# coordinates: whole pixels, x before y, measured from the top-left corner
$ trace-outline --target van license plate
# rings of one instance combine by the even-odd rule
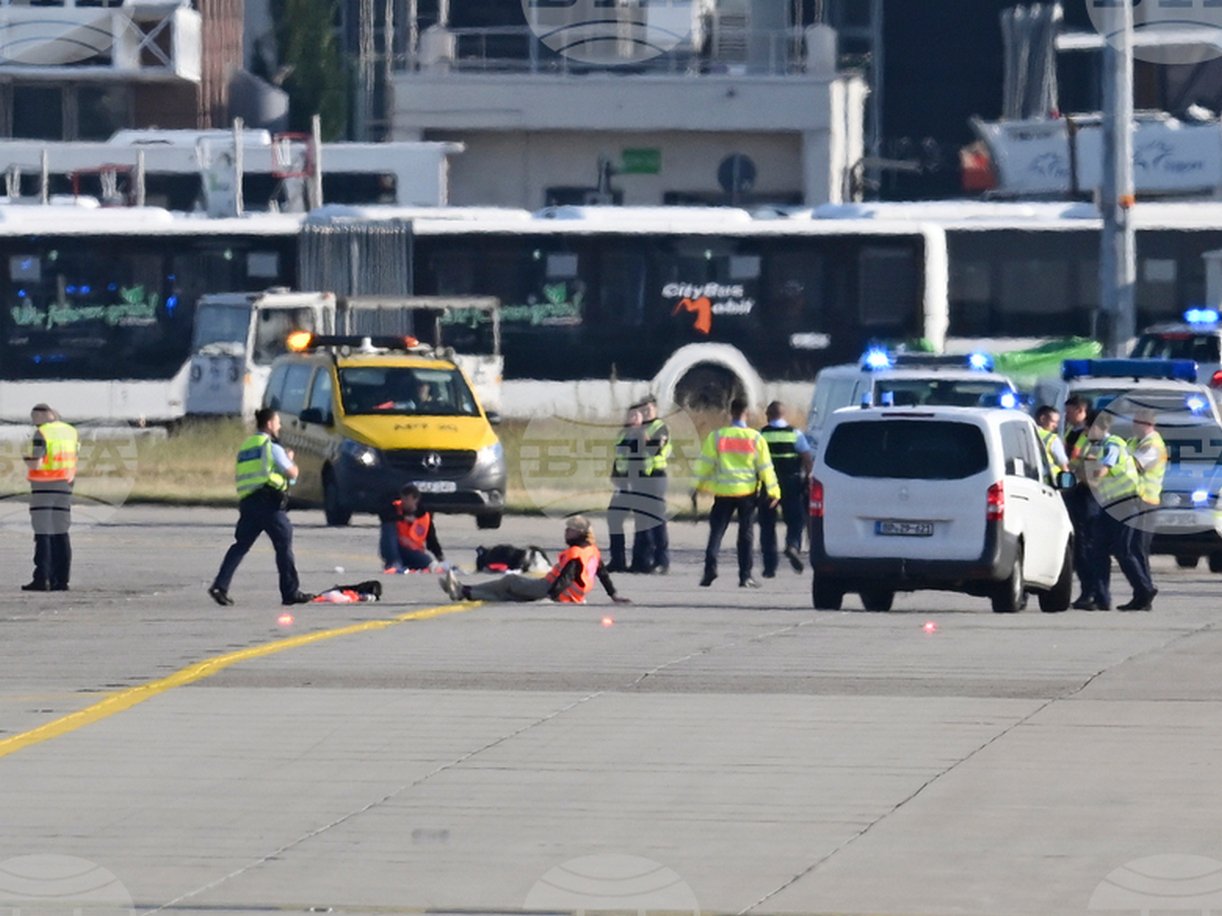
[[[887,536],[917,536],[924,537],[933,535],[934,529],[934,522],[899,521],[881,520],[876,522],[876,534]]]
[[[422,493],[452,493],[457,491],[457,483],[454,481],[416,481],[415,484]]]

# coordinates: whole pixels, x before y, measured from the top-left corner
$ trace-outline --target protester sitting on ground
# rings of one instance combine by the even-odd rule
[[[434,562],[444,562],[444,554],[438,539],[432,515],[421,507],[421,492],[415,484],[408,484],[401,489],[399,497],[388,503],[381,512],[380,551],[385,571],[398,573],[407,570],[423,570],[431,568]]]
[[[474,585],[462,585],[452,569],[447,570],[439,584],[452,600],[506,601],[527,602],[547,598],[564,603],[584,603],[597,579],[615,603],[630,603],[628,598],[618,595],[602,561],[600,552],[595,543],[590,522],[582,516],[573,516],[566,521],[564,539],[567,546],[549,572],[543,577],[514,574],[507,574],[487,582]]]

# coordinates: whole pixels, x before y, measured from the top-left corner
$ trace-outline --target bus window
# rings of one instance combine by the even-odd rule
[[[915,280],[917,273],[915,260],[911,252],[904,249],[867,245],[860,250],[858,260],[859,276],[858,313],[861,324],[867,328],[904,330],[913,324],[912,307],[918,300]]]

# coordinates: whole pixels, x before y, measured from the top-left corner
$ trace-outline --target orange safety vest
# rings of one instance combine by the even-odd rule
[[[554,599],[563,603],[585,603],[586,596],[592,591],[601,561],[600,550],[593,544],[569,546],[560,554],[556,564],[547,575],[547,581],[552,584],[559,578],[562,572],[573,559],[580,560],[581,570],[575,580]]]
[[[68,424],[57,420],[40,425],[38,429],[45,443],[45,453],[37,466],[27,470],[27,480],[32,481],[63,481],[70,482],[74,480],[77,466],[78,438],[76,430]]]
[[[431,515],[427,512],[419,514],[414,520],[400,519],[396,523],[399,542],[402,546],[412,550],[421,551],[426,550],[427,537],[431,522]],[[396,508],[401,510],[402,502],[396,499],[393,504]]]

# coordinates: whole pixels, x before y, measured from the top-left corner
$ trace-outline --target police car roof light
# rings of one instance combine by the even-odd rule
[[[1183,314],[1184,321],[1191,324],[1217,324],[1220,319],[1220,314],[1218,309],[1212,308],[1192,308],[1185,311]]]
[[[1062,378],[1067,381],[1088,377],[1094,377],[1167,379],[1194,382],[1197,375],[1197,365],[1193,360],[1173,359],[1112,358],[1108,359],[1077,359],[1065,360],[1062,365]]]
[[[875,347],[870,349],[863,355],[862,364],[863,368],[869,370],[877,370],[890,368],[895,364],[891,354],[884,349]]]
[[[981,352],[975,352],[968,355],[967,362],[969,368],[984,371],[992,371],[994,367],[994,361],[991,355]]]
[[[1019,406],[1019,398],[1011,391],[1004,391],[999,397],[1000,406],[1005,409],[1013,409]]]
[[[1206,410],[1207,402],[1203,396],[1197,395],[1191,395],[1186,399],[1185,403],[1189,410],[1194,414],[1201,414]]]

